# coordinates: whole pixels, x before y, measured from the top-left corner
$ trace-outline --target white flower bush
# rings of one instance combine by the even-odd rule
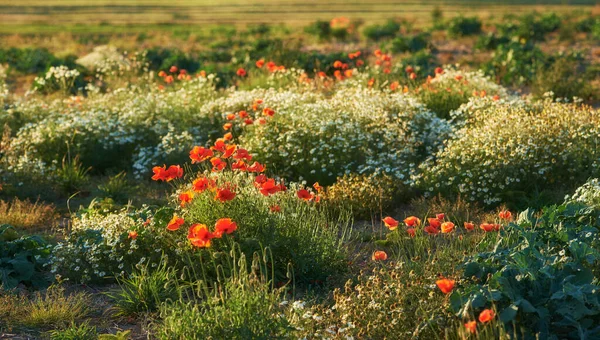
[[[566,196],[565,201],[570,202],[579,202],[592,207],[600,208],[600,181],[597,177],[589,180],[584,184],[575,190],[575,192],[570,196]]]
[[[411,177],[421,159],[437,151],[452,128],[446,120],[440,119],[430,112],[413,96],[401,94],[391,94],[373,90],[341,88],[330,97],[323,97],[315,101],[298,102],[293,106],[279,105],[274,98],[265,99],[265,105],[279,108],[273,118],[263,125],[257,124],[250,126],[241,138],[242,144],[261,161],[269,164],[274,171],[281,175],[310,182],[331,183],[338,177],[350,172],[369,173],[385,173],[409,185]]]
[[[34,88],[42,92],[48,93],[49,92],[60,91],[67,92],[71,90],[76,80],[80,75],[80,71],[73,69],[69,69],[68,67],[60,65],[62,66],[51,66],[43,77],[36,77],[34,81]]]
[[[439,192],[453,195],[460,194],[470,200],[483,202],[492,205],[502,202],[513,202],[533,192],[558,189],[565,183],[584,182],[587,178],[598,175],[600,164],[600,113],[588,107],[573,104],[557,103],[542,101],[527,105],[514,105],[507,103],[484,105],[474,110],[464,126],[455,132],[444,148],[431,159],[421,165],[421,173],[415,183],[432,195]]]

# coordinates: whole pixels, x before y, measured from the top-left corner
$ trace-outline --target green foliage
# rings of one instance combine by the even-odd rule
[[[168,262],[162,261],[160,265],[156,268],[150,268],[147,266],[142,266],[140,270],[134,272],[128,277],[118,280],[119,290],[106,294],[113,300],[114,304],[112,308],[115,312],[115,316],[133,316],[157,311],[160,304],[166,301],[178,299],[177,279],[175,269],[168,266]]]
[[[413,35],[405,36],[401,36],[396,38],[392,40],[390,48],[392,52],[398,53],[409,52],[415,53],[430,47],[430,35],[427,33],[419,33]]]
[[[90,296],[85,293],[75,293],[68,295],[65,292],[63,287],[57,286],[52,286],[43,294],[38,292],[26,308],[26,314],[21,323],[26,326],[44,329],[50,328],[65,327],[70,324],[87,316],[90,312]]]
[[[575,96],[585,101],[591,101],[597,98],[598,89],[594,88],[591,81],[594,77],[583,70],[585,67],[581,61],[575,60],[567,55],[563,56],[558,56],[554,62],[549,67],[545,68],[540,67],[536,74],[532,84],[532,93],[536,96],[541,98],[545,94],[552,93],[552,98],[563,98],[571,101]]]
[[[322,40],[327,40],[331,38],[331,30],[330,23],[326,21],[320,20],[318,20],[313,23],[305,27],[304,30],[307,33],[315,36]]]
[[[114,176],[109,177],[106,183],[98,185],[98,189],[102,192],[102,197],[109,198],[113,199],[115,202],[123,204],[128,202],[129,196],[132,191],[132,188],[128,182],[125,172],[121,172]]]
[[[600,321],[600,293],[598,286],[600,255],[599,219],[598,210],[576,203],[568,203],[558,206],[552,206],[545,209],[543,215],[538,218],[529,210],[522,212],[514,223],[505,228],[493,251],[478,254],[465,264],[464,278],[472,285],[452,294],[451,300],[454,311],[462,315],[478,311],[493,304],[498,308],[499,318],[511,332],[518,329],[525,329],[526,338],[553,338],[570,339],[593,338],[600,336],[600,330],[597,326]]]
[[[492,59],[483,65],[482,69],[503,84],[514,85],[518,85],[529,84],[535,76],[536,70],[546,64],[547,57],[539,48],[531,43],[518,41],[514,40],[508,43],[498,45],[492,56]]]
[[[8,64],[10,68],[25,74],[38,74],[44,72],[52,66],[65,65],[70,68],[75,68],[76,64],[75,65],[76,56],[70,55],[64,58],[58,58],[44,48],[15,48],[14,47],[7,49],[0,49],[0,64]]]
[[[94,340],[98,338],[96,327],[90,325],[86,322],[79,325],[73,323],[68,327],[64,329],[60,330],[54,330],[49,332],[50,340]]]
[[[528,40],[541,41],[545,40],[546,35],[559,29],[562,24],[561,18],[555,13],[551,13],[537,14],[533,13],[531,14],[527,14],[519,18],[518,22],[505,24],[499,26],[499,31],[506,34],[522,39]]]
[[[130,339],[131,330],[127,330],[125,331],[119,331],[115,334],[101,334],[98,336],[98,340],[126,340]]]
[[[89,177],[88,172],[92,169],[90,168],[85,169],[78,156],[72,158],[65,156],[62,162],[62,166],[59,170],[58,168],[56,181],[62,191],[63,192],[68,195],[81,191],[89,181]]]
[[[369,40],[378,41],[395,37],[400,29],[400,24],[394,20],[390,19],[386,23],[381,25],[377,25],[377,24],[365,27],[363,31],[363,35]]]
[[[448,24],[448,34],[453,37],[459,37],[464,36],[477,35],[481,33],[482,24],[479,18],[475,17],[467,17],[457,16],[459,17],[452,18]]]
[[[35,288],[41,288],[48,285],[48,281],[46,275],[43,270],[50,254],[50,250],[45,240],[38,236],[27,236],[19,237],[14,229],[8,225],[0,225],[0,282],[5,289],[10,289],[15,287],[20,284]]]

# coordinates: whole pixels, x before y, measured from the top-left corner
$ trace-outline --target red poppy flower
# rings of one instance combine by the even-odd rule
[[[212,149],[221,152],[225,152],[226,150],[227,145],[224,138],[220,138],[216,140],[214,146],[210,148]]]
[[[205,177],[195,179],[192,183],[192,187],[195,192],[202,192],[209,188],[209,179]]]
[[[414,73],[415,71],[413,67],[412,66],[408,66],[405,68],[405,72],[409,74]]]
[[[495,230],[495,226],[493,224],[487,223],[484,223],[480,224],[480,229],[484,230],[486,232],[490,232]]]
[[[161,70],[158,74],[159,78],[160,76],[161,78],[166,76],[167,75],[165,71]]]
[[[274,205],[269,208],[271,212],[279,212],[281,211],[281,207],[278,205]]]
[[[436,214],[436,218],[441,221],[444,220],[445,216],[445,214],[443,213],[438,213],[440,214]]]
[[[226,187],[227,188],[221,188],[217,189],[217,193],[216,194],[215,199],[221,202],[225,202],[233,200],[235,198],[236,194]]]
[[[474,229],[474,224],[470,222],[464,222],[464,226],[466,230],[471,231]]]
[[[480,313],[479,318],[478,318],[480,322],[485,323],[491,321],[495,316],[495,314],[493,310],[491,309],[485,309]]]
[[[410,227],[410,228],[407,229],[407,233],[411,236],[409,237],[415,237],[416,233],[416,232],[415,228]]]
[[[216,157],[212,157],[210,161],[212,165],[213,166],[212,171],[221,171],[226,167],[227,163],[220,158]]]
[[[254,123],[253,119],[249,118],[244,120],[244,124],[248,125],[252,125]]]
[[[454,280],[444,279],[446,278],[436,281],[436,284],[441,291],[445,294],[451,293],[453,289],[455,284],[455,282]]]
[[[333,63],[333,67],[336,68],[341,68],[342,66],[342,62],[338,60],[337,60]]]
[[[231,157],[235,151],[237,147],[236,145],[228,145],[226,148],[225,152],[220,156],[225,159]]]
[[[232,234],[237,228],[237,224],[234,222],[229,218],[222,218],[218,220],[217,219],[215,226],[214,236],[218,238],[221,238],[223,234]]]
[[[453,231],[455,226],[455,224],[451,222],[445,222],[441,224],[441,232],[444,233],[449,233]]]
[[[169,70],[171,73],[176,73],[178,71],[178,67],[176,66],[171,66]]]
[[[265,62],[265,60],[263,59],[261,59],[257,61],[256,62],[255,64],[257,68],[262,68],[264,66]]]
[[[412,81],[413,80],[417,79],[417,77],[416,73],[410,73],[409,77]]]
[[[227,114],[226,119],[229,120],[234,120],[236,117],[237,116],[233,113],[229,113],[231,114]]]
[[[439,219],[435,218],[428,218],[428,221],[429,225],[435,228],[439,228],[441,225],[441,221]]]
[[[499,212],[498,217],[499,215],[500,219],[509,220],[512,218],[512,214],[511,212],[507,210],[502,210],[504,211]]]
[[[166,169],[166,165],[161,166],[163,167],[157,166],[153,167],[153,169],[152,170],[154,175],[152,176],[152,180],[159,181],[166,181],[168,174]]]
[[[128,236],[128,238],[135,240],[136,239],[138,235],[137,231],[129,231]]]
[[[275,112],[273,109],[269,108],[264,108],[263,110],[263,114],[270,117],[274,116]]]
[[[382,251],[375,251],[372,256],[372,260],[375,261],[383,261],[387,260],[387,256],[386,252]]]
[[[209,159],[214,156],[214,152],[210,149],[198,146],[194,146],[192,150],[190,152],[190,159],[192,160],[192,164],[199,163]]]
[[[241,68],[239,68],[236,73],[238,76],[243,77],[247,75],[247,73],[245,69]]]
[[[191,202],[194,196],[194,193],[190,191],[186,191],[188,192],[184,192],[179,195],[179,199],[181,202],[180,204],[182,208],[183,207],[190,202]]]
[[[316,74],[321,78],[326,78],[327,76],[325,72],[321,71]]]
[[[223,129],[226,130],[230,130],[232,128],[233,124],[231,123],[226,123],[223,125]]]
[[[249,154],[247,150],[242,148],[238,148],[233,156],[233,158],[237,160],[241,160],[243,159],[249,161],[252,159],[252,156]]]
[[[258,175],[257,175],[254,180],[256,188],[257,187],[258,187],[262,184],[266,182],[268,178],[267,177],[266,175],[262,174]]]
[[[397,90],[400,85],[398,81],[395,81],[390,84],[390,90],[393,91]]]
[[[410,216],[406,218],[405,218],[403,222],[409,227],[419,226],[421,224],[421,220],[418,218],[414,216]]]
[[[495,95],[491,98],[495,101],[497,101],[501,98],[500,97],[499,95]]]
[[[465,328],[472,334],[475,334],[477,331],[477,326],[476,321],[471,321],[464,324]]]
[[[171,84],[174,80],[174,77],[170,75],[169,75],[165,77],[164,80],[167,84]]]
[[[359,60],[356,61],[356,66],[358,67],[362,67],[360,66],[364,65],[364,61],[359,59]]]
[[[169,181],[170,181],[177,178],[181,178],[183,175],[183,168],[182,168],[178,165],[172,165],[167,169],[166,173],[167,177],[166,180]]]
[[[232,164],[231,166],[232,170],[236,170],[245,171],[247,170],[247,166],[245,162],[241,160],[238,161],[233,163]]]
[[[301,189],[297,191],[297,197],[306,201],[312,200],[313,196],[308,190],[304,189]]]
[[[210,247],[211,243],[211,239],[215,237],[208,229],[205,224],[194,224],[190,227],[187,238],[193,246],[200,247]]]
[[[255,162],[250,166],[248,167],[248,171],[250,172],[261,173],[265,171],[265,166],[257,162]]]
[[[175,231],[179,229],[184,223],[184,219],[175,215],[174,215],[172,219],[170,221],[167,226],[167,230],[171,231]]]
[[[444,71],[441,67],[437,67],[435,70],[435,74],[437,75],[438,74],[443,74],[444,72]]]
[[[430,225],[426,226],[423,230],[429,234],[438,234],[440,232],[438,228],[433,227]]]
[[[266,196],[272,195],[280,191],[280,187],[276,184],[274,179],[269,179],[265,181],[265,182],[261,184],[260,189],[261,194],[262,194]]]
[[[398,227],[399,223],[398,221],[393,218],[388,216],[389,217],[385,217],[382,221],[384,222],[385,226],[389,228],[390,230],[394,230]]]

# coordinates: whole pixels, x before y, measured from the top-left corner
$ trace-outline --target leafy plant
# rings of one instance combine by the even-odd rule
[[[73,323],[68,327],[64,329],[60,330],[54,330],[49,332],[50,340],[94,340],[98,338],[96,327],[90,325],[86,322],[79,325]]]
[[[88,173],[91,168],[86,169],[80,161],[79,156],[72,158],[65,156],[62,162],[62,167],[57,172],[57,182],[63,192],[67,194],[72,194],[83,189],[84,185],[88,183],[89,179]]]
[[[482,24],[479,18],[475,17],[465,17],[459,16],[450,20],[448,24],[448,34],[453,37],[467,36],[472,35],[476,35],[481,33]]]
[[[48,260],[50,253],[50,249],[46,241],[39,236],[27,236],[19,237],[14,228],[5,224],[0,226],[0,274],[1,282],[5,289],[13,288],[20,284],[24,284],[31,287],[37,288],[41,288],[47,285],[48,281],[45,273],[43,269]]]
[[[389,19],[385,24],[379,25],[373,25],[365,27],[363,31],[363,35],[368,39],[375,41],[378,41],[395,37],[397,33],[400,29],[400,25],[394,20]]]

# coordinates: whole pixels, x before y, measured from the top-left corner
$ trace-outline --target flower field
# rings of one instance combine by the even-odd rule
[[[397,18],[376,24],[344,16],[283,30],[274,24],[215,31],[212,46],[196,49],[152,45],[163,36],[137,40],[133,52],[105,46],[89,51],[83,36],[45,36],[75,46],[76,57],[29,45],[44,36],[1,36],[4,42],[22,41],[23,46],[0,49],[0,338],[39,339],[600,339],[600,63],[600,20],[597,13],[534,13],[496,18],[445,16],[438,6],[432,11],[433,27],[422,28]]]

